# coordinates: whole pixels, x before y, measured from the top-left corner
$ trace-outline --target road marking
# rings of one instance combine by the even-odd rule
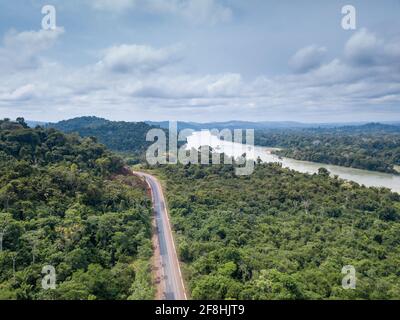
[[[184,300],[187,300],[186,290],[185,287],[181,271],[171,226],[169,214],[167,208],[163,191],[160,182],[154,177],[150,175],[145,173],[131,171],[136,175],[143,178],[149,187],[151,192],[153,207],[155,212],[160,214],[160,220],[161,225],[164,225],[164,228],[169,229],[164,234],[165,238],[162,239],[167,242],[165,245],[168,253],[168,242],[172,242],[173,251],[169,257],[170,258],[163,262],[166,263],[170,260],[172,265],[168,266],[173,275],[174,274],[174,270],[178,269],[178,274],[180,279],[180,283],[182,287],[182,290],[179,289],[179,284],[175,282],[178,281],[175,275],[174,280],[171,284],[174,283],[173,287],[177,290],[177,297],[179,297],[181,292],[179,291],[183,291]],[[161,240],[160,236],[160,231],[157,224],[157,231],[159,240]],[[164,275],[167,276],[165,268],[164,266],[163,271]],[[163,214],[166,219],[161,218]],[[159,205],[157,200],[161,200]],[[158,199],[154,198],[157,194]],[[157,190],[153,190],[153,186]],[[173,267],[176,263],[176,268]],[[178,288],[175,287],[178,285]]]

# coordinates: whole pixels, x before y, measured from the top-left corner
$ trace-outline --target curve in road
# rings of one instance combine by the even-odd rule
[[[161,259],[164,277],[164,285],[165,291],[164,298],[167,300],[187,300],[185,289],[179,262],[177,255],[169,218],[161,185],[155,176],[140,172],[132,172],[136,175],[145,179],[151,190],[153,203],[155,214],[156,226],[159,242]]]

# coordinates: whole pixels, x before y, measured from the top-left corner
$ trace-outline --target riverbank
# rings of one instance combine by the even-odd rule
[[[216,136],[212,136],[209,132],[204,131],[200,132],[195,132],[188,139],[187,150],[194,148],[196,150],[203,145],[208,145],[219,152],[235,158],[240,157],[244,152],[251,159],[257,160],[259,158],[264,162],[274,162],[281,163],[283,167],[291,169],[299,172],[312,174],[317,173],[319,168],[326,168],[330,172],[332,176],[336,175],[343,179],[355,182],[368,187],[383,187],[391,189],[392,191],[400,193],[400,175],[379,172],[327,164],[314,162],[297,160],[278,156],[273,153],[278,148],[273,148],[243,145],[243,144],[220,140]]]

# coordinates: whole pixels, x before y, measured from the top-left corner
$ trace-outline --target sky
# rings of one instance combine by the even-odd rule
[[[205,122],[237,120],[260,121],[341,122],[368,121],[400,121],[400,0],[323,0],[319,1],[301,0],[92,0],[1,0],[0,5],[0,118],[15,118],[21,116],[26,119],[40,121],[56,121],[80,116],[93,115],[113,120],[137,121],[150,120],[156,121],[173,120]],[[356,10],[356,30],[345,30],[342,26],[342,8],[351,4]],[[42,8],[46,5],[53,5],[56,11],[56,28],[46,31],[42,26]]]

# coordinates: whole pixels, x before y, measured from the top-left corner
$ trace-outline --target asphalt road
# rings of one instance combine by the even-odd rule
[[[183,280],[177,255],[174,241],[171,227],[163,193],[162,188],[159,182],[155,177],[145,173],[139,172],[133,172],[134,174],[144,178],[150,187],[152,194],[154,211],[155,211],[156,224],[160,249],[161,259],[164,277],[163,278],[165,291],[164,296],[164,300],[187,300]]]

